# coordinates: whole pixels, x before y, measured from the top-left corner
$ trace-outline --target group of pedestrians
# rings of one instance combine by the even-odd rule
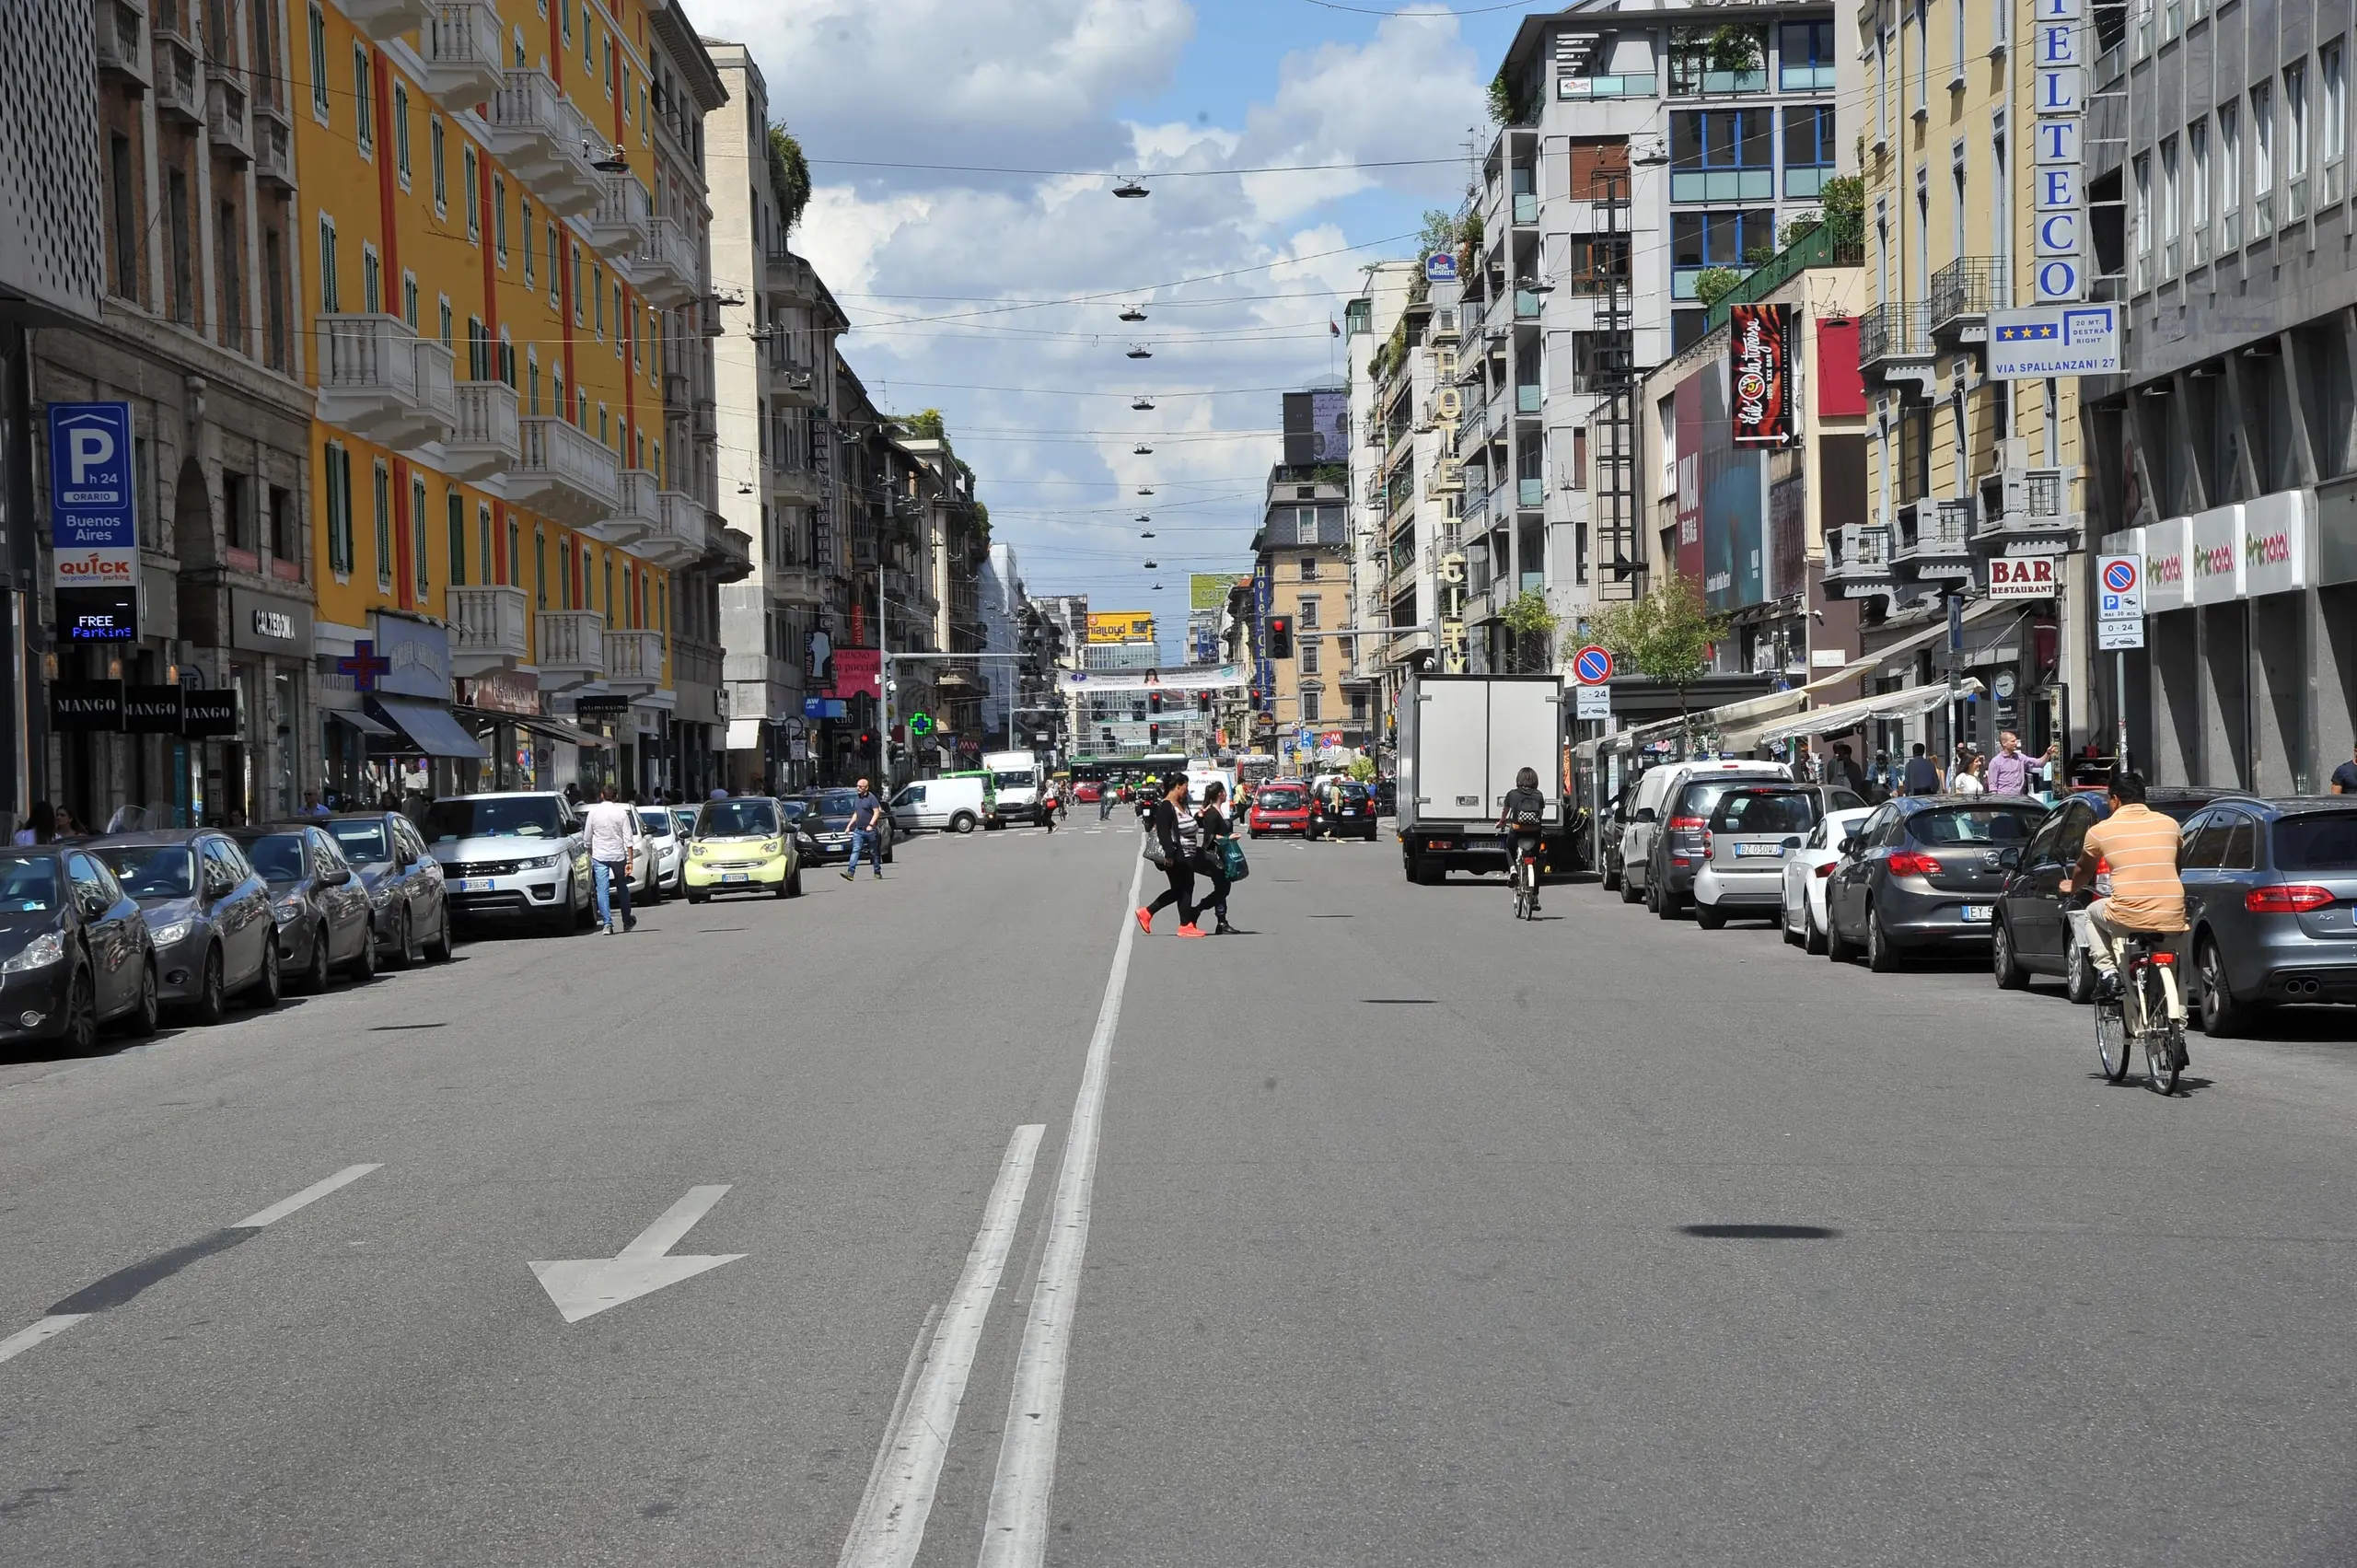
[[[1184,937],[1237,934],[1228,920],[1228,896],[1236,877],[1230,867],[1241,860],[1224,782],[1214,780],[1207,785],[1201,807],[1190,804],[1189,781],[1182,774],[1166,781],[1161,796],[1145,813],[1146,857],[1163,870],[1169,886],[1134,914],[1143,932],[1152,935],[1154,916],[1164,908],[1175,907],[1180,919],[1176,935]],[[1214,913],[1217,923],[1212,933],[1202,930],[1198,919],[1206,910]],[[1197,876],[1210,878],[1209,894],[1199,902],[1195,898]]]
[[[2044,796],[2058,789],[2062,761],[2059,745],[2049,747],[2044,756],[2034,758],[2021,749],[2020,736],[2009,730],[1999,737],[1999,750],[1992,757],[1968,742],[1958,744],[1953,761],[1944,768],[1923,742],[1916,742],[1905,760],[1894,761],[1887,752],[1877,752],[1872,766],[1861,769],[1847,742],[1835,742],[1830,756],[1815,764],[1822,782],[1848,788],[1875,805],[1895,796],[1966,795]]]

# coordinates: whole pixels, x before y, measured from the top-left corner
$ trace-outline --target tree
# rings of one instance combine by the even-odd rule
[[[1419,258],[1454,250],[1461,236],[1459,220],[1457,215],[1441,209],[1431,209],[1424,212],[1418,241]]]
[[[1490,116],[1495,123],[1503,126],[1525,123],[1530,119],[1526,103],[1510,78],[1506,67],[1502,65],[1488,88],[1488,105]]]
[[[804,152],[797,139],[782,124],[769,127],[768,165],[772,194],[784,215],[784,227],[790,232],[799,221],[811,196],[811,179]]]
[[[1708,672],[1711,645],[1725,634],[1725,621],[1710,611],[1694,580],[1672,572],[1642,598],[1611,606],[1590,623],[1590,637],[1611,652],[1617,661],[1656,683],[1676,690],[1682,726],[1689,725],[1688,689]]]
[[[1515,638],[1516,664],[1539,672],[1550,668],[1552,658],[1551,638],[1560,622],[1549,606],[1542,591],[1526,588],[1505,609],[1501,619]]]
[[[1372,783],[1376,775],[1376,765],[1371,758],[1362,755],[1353,758],[1348,764],[1347,772],[1352,779],[1364,784]]]
[[[1714,306],[1727,294],[1733,291],[1742,281],[1744,273],[1735,269],[1724,267],[1712,267],[1696,275],[1694,283],[1695,298],[1706,308]]]

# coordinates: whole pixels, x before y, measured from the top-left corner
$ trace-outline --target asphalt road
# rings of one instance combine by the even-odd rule
[[[1887,978],[1801,956],[1764,928],[1663,924],[1585,886],[1549,889],[1547,920],[1517,925],[1500,882],[1408,887],[1394,845],[1255,843],[1231,938],[1185,943],[1125,926],[1136,837],[1084,811],[1067,830],[914,841],[882,884],[814,875],[806,899],[657,908],[631,937],[471,942],[458,961],[88,1061],[0,1066],[0,1562],[29,1564],[975,1563],[1028,1564],[2321,1564],[2357,1561],[2357,1342],[2348,1331],[2357,1240],[2357,1012],[2286,1018],[2269,1040],[2194,1044],[2188,1092],[2172,1100],[2096,1080],[2088,1014],[1960,966]]]

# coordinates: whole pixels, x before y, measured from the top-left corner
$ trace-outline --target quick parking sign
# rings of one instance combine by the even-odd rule
[[[52,573],[60,635],[66,641],[130,641],[137,638],[138,538],[130,406],[121,401],[49,404]]]

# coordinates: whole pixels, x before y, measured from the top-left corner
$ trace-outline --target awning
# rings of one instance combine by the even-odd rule
[[[1918,686],[1805,713],[1772,724],[1761,729],[1749,743],[1757,745],[1796,737],[1844,732],[1864,723],[1916,718],[1947,703],[1953,698],[1979,695],[1983,690],[1980,680],[1967,677],[1951,689],[1946,683]]]
[[[493,715],[506,722],[511,722],[528,733],[563,744],[588,749],[614,749],[617,743],[609,738],[586,730],[566,720],[548,715]]]
[[[390,738],[395,734],[394,730],[359,709],[324,709],[325,717],[342,723],[365,737]]]
[[[377,696],[371,699],[373,715],[396,726],[415,749],[428,756],[482,761],[485,755],[480,743],[440,704],[393,697]],[[389,749],[406,749],[396,745]]]
[[[728,750],[760,750],[763,744],[762,731],[763,720],[757,718],[734,718],[729,721],[726,746]]]

